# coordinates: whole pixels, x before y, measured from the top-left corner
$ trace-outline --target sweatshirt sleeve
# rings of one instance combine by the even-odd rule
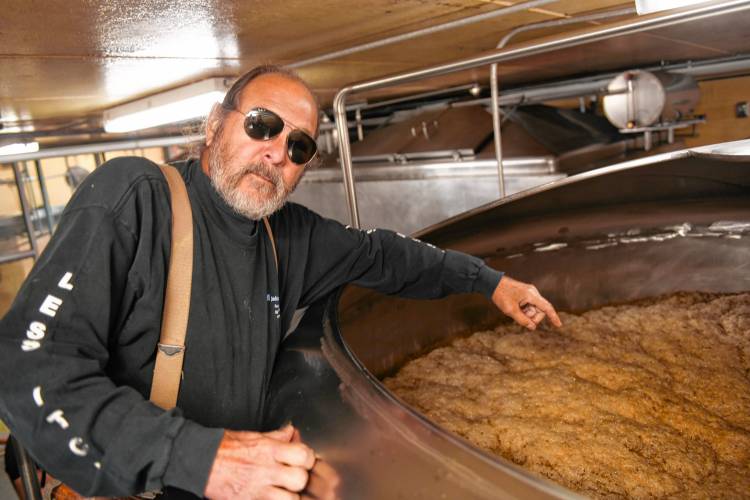
[[[392,231],[380,229],[358,230],[310,212],[311,223],[308,262],[305,275],[302,305],[308,304],[339,286],[349,282],[385,293],[411,298],[431,299],[444,297],[450,294],[478,292],[490,298],[503,274],[487,266],[481,259],[456,251],[440,249],[430,244]]]
[[[110,204],[104,202],[109,193],[101,193],[101,205],[96,200],[96,192],[106,187],[105,179],[93,175],[81,188],[92,190],[68,206],[53,237],[19,292],[10,310],[0,324],[0,415],[17,438],[43,468],[84,495],[120,496],[173,486],[201,495],[223,431],[200,426],[183,418],[177,409],[166,412],[152,404],[133,388],[115,383],[107,374],[109,358],[121,341],[116,334],[137,306],[142,283],[132,263],[141,249],[138,232],[114,216]]]

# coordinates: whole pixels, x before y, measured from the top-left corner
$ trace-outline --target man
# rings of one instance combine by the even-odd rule
[[[113,160],[90,175],[74,194],[53,237],[19,293],[0,330],[0,415],[43,467],[84,494],[121,495],[172,487],[212,498],[295,498],[305,487],[315,460],[313,451],[299,441],[293,426],[262,434],[248,430],[261,427],[265,397],[276,352],[294,312],[349,281],[403,296],[431,298],[453,293],[480,292],[491,298],[501,310],[532,330],[546,316],[559,325],[554,309],[533,287],[515,281],[485,266],[481,260],[456,252],[441,250],[387,231],[359,231],[320,217],[297,204],[284,203],[299,181],[315,152],[313,138],[318,132],[318,109],[314,96],[300,78],[277,67],[264,66],[251,71],[239,79],[207,121],[205,147],[198,160],[181,165],[193,211],[194,259],[191,302],[182,379],[177,409],[166,412],[147,401],[159,334],[170,242],[169,192],[163,175],[155,165],[138,157]],[[279,261],[276,269],[270,237],[260,219],[269,214]]]

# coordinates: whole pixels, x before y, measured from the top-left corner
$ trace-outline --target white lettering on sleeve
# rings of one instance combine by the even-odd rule
[[[78,437],[74,437],[69,442],[69,447],[72,452],[77,455],[83,457],[87,456],[88,450],[88,445],[84,443],[82,438]]]
[[[58,310],[63,303],[61,299],[56,297],[52,295],[48,295],[45,299],[42,305],[39,309],[40,312],[46,315],[54,318]]]
[[[41,345],[39,341],[25,339],[22,343],[21,347],[23,351],[27,352],[32,351],[38,349]]]
[[[62,429],[68,429],[69,425],[68,421],[64,418],[62,410],[59,409],[52,412],[45,420],[49,423],[55,423],[59,424]]]
[[[33,391],[32,395],[35,403],[39,407],[43,406],[44,403],[41,392],[41,386],[36,386]]]
[[[73,276],[74,275],[70,272],[66,272],[64,276],[61,279],[58,284],[58,288],[59,287],[66,290],[71,290],[73,289],[73,285],[70,281]]]
[[[46,333],[46,325],[40,322],[36,321],[30,324],[27,330],[26,334],[29,340],[42,340]]]

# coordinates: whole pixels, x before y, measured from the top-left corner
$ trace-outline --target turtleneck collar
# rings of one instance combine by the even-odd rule
[[[230,239],[243,246],[253,246],[257,239],[259,226],[258,221],[249,219],[237,213],[230,207],[213,186],[210,179],[202,170],[200,160],[194,159],[187,162],[186,169],[186,179],[189,191],[195,195],[195,199],[200,206],[208,223],[212,224],[226,234]]]

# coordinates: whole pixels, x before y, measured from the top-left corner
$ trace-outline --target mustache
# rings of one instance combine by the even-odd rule
[[[256,163],[252,164],[247,164],[237,171],[233,172],[231,175],[230,183],[235,186],[246,174],[255,174],[271,181],[274,185],[278,185],[282,181],[280,173],[274,168],[262,163]]]

